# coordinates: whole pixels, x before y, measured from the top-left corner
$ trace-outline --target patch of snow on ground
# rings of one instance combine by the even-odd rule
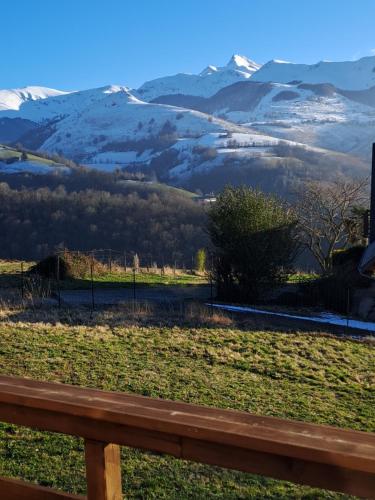
[[[375,323],[352,319],[330,313],[322,313],[316,316],[306,316],[284,313],[244,306],[236,306],[221,304],[207,304],[208,305],[220,309],[236,312],[252,313],[266,315],[282,317],[293,319],[333,325],[356,329],[371,332],[375,332]]]

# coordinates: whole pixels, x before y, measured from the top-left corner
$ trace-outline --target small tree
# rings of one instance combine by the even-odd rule
[[[20,157],[20,161],[27,161],[28,159],[27,153],[24,151],[23,150]]]
[[[335,249],[344,248],[361,240],[361,211],[360,206],[367,202],[364,190],[367,180],[351,181],[343,181],[339,180],[334,184],[326,184],[314,182],[305,184],[297,194],[297,199],[295,208],[298,215],[298,222],[300,238],[303,245],[309,249],[317,261],[324,274],[332,269],[332,258]]]
[[[206,261],[207,257],[206,252],[204,248],[202,248],[197,251],[195,260],[196,270],[199,272],[204,272],[206,269]]]
[[[293,211],[284,206],[282,202],[273,197],[247,187],[233,188],[228,186],[218,197],[216,202],[210,207],[208,229],[214,249],[214,276],[217,286],[218,295],[227,299],[237,299],[249,301],[258,300],[268,290],[285,279],[297,251],[298,245],[295,235],[296,220]]]

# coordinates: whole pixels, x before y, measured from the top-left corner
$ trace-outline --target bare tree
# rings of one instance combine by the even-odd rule
[[[306,183],[298,193],[295,207],[298,217],[301,242],[312,252],[323,272],[329,271],[332,266],[332,258],[334,250],[338,248],[345,248],[359,239],[359,226],[356,210],[367,202],[365,186],[369,184],[367,178],[356,181],[339,180],[333,184],[325,184],[316,182]]]

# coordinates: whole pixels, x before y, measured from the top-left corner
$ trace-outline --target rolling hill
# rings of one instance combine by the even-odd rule
[[[69,172],[69,167],[64,164],[42,156],[36,153],[34,154],[29,153],[22,155],[21,151],[8,146],[2,145],[0,143],[0,174],[7,174],[26,173],[37,174],[49,174],[55,172],[65,173]]]

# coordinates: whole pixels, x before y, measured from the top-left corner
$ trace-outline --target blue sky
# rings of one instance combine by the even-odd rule
[[[208,64],[224,65],[233,53],[244,54],[262,64],[273,58],[300,62],[313,63],[322,60],[352,60],[375,53],[375,0],[128,0],[3,0],[0,7],[1,22],[0,35],[0,88],[22,87],[28,85],[40,85],[69,90],[88,88],[112,83],[136,87],[145,81],[156,77],[179,72],[198,72]]]

